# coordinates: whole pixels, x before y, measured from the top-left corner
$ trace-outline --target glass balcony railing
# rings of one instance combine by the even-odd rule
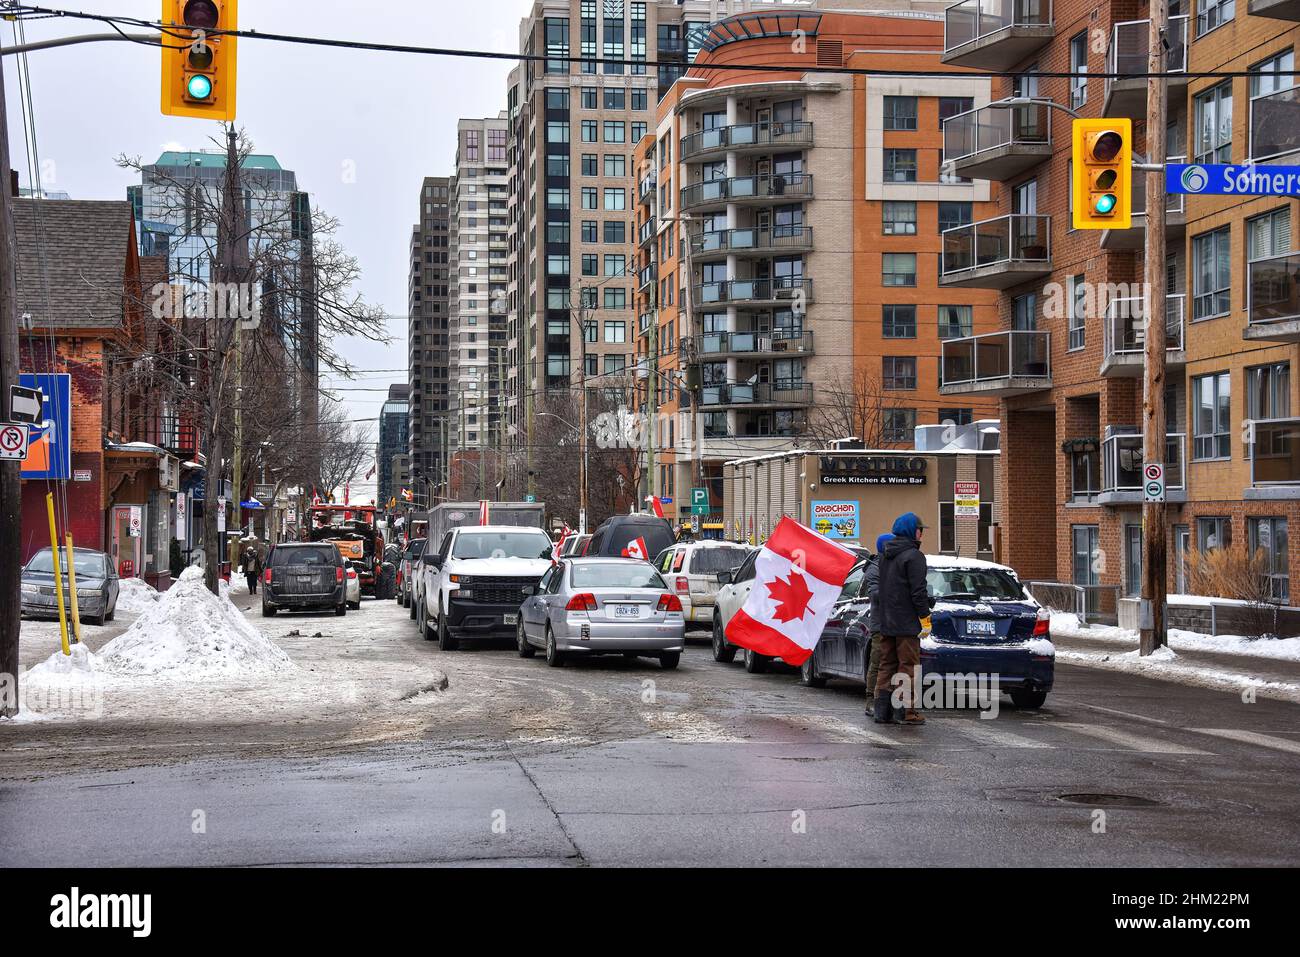
[[[958,114],[943,121],[944,162],[960,162],[978,158],[979,154],[1005,147],[1020,146],[1051,146],[1051,109],[1046,103],[1011,107],[987,106]]]
[[[1143,357],[1145,349],[1146,307],[1142,297],[1109,300],[1104,331],[1104,355],[1108,360],[1124,356]],[[1186,295],[1166,295],[1165,308],[1167,351],[1172,352],[1184,350],[1185,308]]]
[[[794,277],[782,277],[775,279],[756,279],[730,280],[703,284],[695,287],[695,300],[697,305],[760,303],[771,303],[794,300],[802,297],[805,302],[812,300],[812,280]]]
[[[1122,492],[1142,493],[1144,489],[1143,471],[1144,459],[1144,437],[1140,434],[1112,436],[1103,442],[1102,475],[1102,494]],[[1167,434],[1164,454],[1165,482],[1167,490],[1182,491],[1186,489],[1186,435],[1180,434]]]
[[[800,381],[779,381],[772,383],[705,385],[701,391],[701,406],[706,407],[764,405],[806,406],[812,404],[812,386]]]
[[[764,122],[720,127],[688,134],[681,139],[681,159],[686,162],[702,154],[744,149],[769,147],[782,149],[811,147],[814,143],[812,122],[796,121],[787,122],[765,121]]]
[[[1050,261],[1050,217],[1045,215],[1011,214],[947,230],[942,233],[942,277],[947,278],[985,267],[1004,264],[1031,263],[1047,265]]]
[[[961,46],[972,43],[1011,27],[1050,27],[1052,23],[1052,12],[1050,0],[963,0],[945,9],[945,52],[950,53]]]
[[[1300,486],[1300,418],[1252,420],[1247,436],[1248,453],[1251,461],[1252,487],[1276,486]]]
[[[1292,252],[1248,262],[1248,321],[1250,326],[1262,326],[1300,319],[1300,252]]]
[[[813,350],[813,333],[794,329],[761,332],[745,331],[706,333],[695,338],[696,353],[701,357],[734,354],[776,355],[781,354],[811,354]]]
[[[652,172],[640,180],[638,188],[638,197],[639,201],[644,202],[649,196],[653,195],[655,189],[657,185],[657,174]]]
[[[1132,76],[1145,86],[1148,61],[1150,20],[1146,19],[1114,23],[1107,53],[1107,72],[1123,76]],[[1170,25],[1167,35],[1167,72],[1173,74],[1185,73],[1187,68],[1187,34],[1189,17],[1185,15],[1170,16]],[[1107,82],[1108,89],[1116,82],[1128,82],[1111,77]]]
[[[739,177],[701,182],[684,188],[681,192],[681,208],[688,209],[697,207],[725,205],[730,202],[742,202],[756,200],[794,200],[811,198],[813,194],[813,178],[811,174],[794,173]]]
[[[777,227],[764,229],[750,228],[712,231],[696,234],[690,237],[691,251],[695,256],[704,256],[713,253],[725,253],[751,251],[810,251],[813,247],[813,228],[801,226]]]
[[[655,235],[656,231],[656,221],[652,218],[643,223],[639,230],[638,235],[639,244],[644,245],[650,241]]]
[[[942,345],[941,368],[943,386],[996,384],[1028,379],[1040,379],[1044,387],[1050,386],[1050,332],[1029,330],[1025,331],[1007,331],[944,341]]]
[[[1263,163],[1276,162],[1300,153],[1300,85],[1253,97],[1249,102],[1249,154],[1252,162]],[[1268,171],[1257,171],[1262,175]]]
[[[1145,216],[1146,210],[1146,175],[1141,173],[1134,173],[1132,177],[1131,206],[1134,216]],[[1166,193],[1165,202],[1166,216],[1184,214],[1186,209],[1186,196],[1182,194]],[[1170,164],[1181,164],[1187,161],[1187,156],[1168,156],[1165,161]],[[1144,227],[1145,221],[1134,224],[1140,227]],[[1136,158],[1135,162],[1141,162],[1141,158]]]

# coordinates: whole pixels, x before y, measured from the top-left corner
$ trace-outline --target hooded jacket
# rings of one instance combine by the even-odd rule
[[[881,634],[893,637],[917,636],[921,631],[921,619],[929,615],[931,610],[927,584],[927,562],[915,537],[915,528],[911,528],[912,536],[898,535],[886,545],[880,559],[879,586],[878,584]]]
[[[861,594],[867,596],[870,602],[868,616],[868,628],[872,635],[881,633],[881,619],[879,589],[879,576],[883,550],[889,542],[893,540],[893,534],[885,534],[878,538],[876,544],[877,555],[870,562],[864,575],[864,581]]]

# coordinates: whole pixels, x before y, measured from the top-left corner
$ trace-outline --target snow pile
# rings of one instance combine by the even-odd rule
[[[98,658],[83,644],[71,644],[70,654],[66,655],[60,649],[44,661],[32,666],[25,674],[26,680],[35,681],[50,685],[57,684],[75,684],[95,675],[97,668]]]
[[[1230,635],[1214,636],[1171,628],[1168,633],[1168,647],[1177,652],[1204,652],[1283,661],[1300,661],[1300,637],[1282,638],[1258,638]],[[1052,613],[1051,631],[1054,637],[1084,639],[1137,646],[1139,642],[1138,632],[1112,626],[1082,625],[1076,615],[1064,613]]]
[[[152,608],[159,600],[159,594],[157,590],[141,579],[137,578],[120,579],[116,611],[132,615],[138,615],[143,614]]]
[[[214,597],[204,586],[202,569],[191,568],[127,631],[104,646],[97,659],[101,670],[117,676],[155,676],[191,680],[267,675],[296,670],[287,654],[251,625],[225,595]]]

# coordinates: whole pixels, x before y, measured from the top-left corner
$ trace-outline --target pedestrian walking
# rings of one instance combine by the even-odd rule
[[[927,561],[920,548],[926,525],[913,512],[897,518],[893,528],[894,539],[885,544],[880,560],[878,591],[880,599],[881,652],[874,707],[874,720],[878,723],[895,722],[916,727],[925,723],[918,706],[920,702],[920,635],[930,615],[932,606],[927,588]],[[901,673],[905,679],[901,683],[901,718],[893,712],[891,697],[895,676]]]
[[[869,663],[866,685],[868,702],[867,713],[874,714],[875,686],[878,678],[881,649],[881,620],[879,586],[879,574],[884,548],[895,537],[890,533],[884,533],[876,541],[876,556],[868,566],[864,576],[863,594],[867,594],[870,604],[868,615],[868,628],[870,636]]]
[[[257,584],[261,571],[261,562],[255,549],[251,545],[246,548],[241,562],[242,570],[245,576],[250,594],[257,594]]]

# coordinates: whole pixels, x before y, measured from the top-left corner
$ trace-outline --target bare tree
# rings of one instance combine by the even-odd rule
[[[360,423],[350,421],[342,405],[330,404],[320,412],[318,429],[320,490],[324,493],[350,484],[359,476],[375,454],[375,443],[369,429]]]
[[[850,375],[841,377],[828,384],[818,386],[818,401],[808,420],[809,432],[821,446],[827,447],[836,440],[856,438],[867,448],[882,448],[899,443],[891,434],[888,421],[890,411],[901,409],[901,403],[884,390],[881,381],[864,368],[858,368]]]

